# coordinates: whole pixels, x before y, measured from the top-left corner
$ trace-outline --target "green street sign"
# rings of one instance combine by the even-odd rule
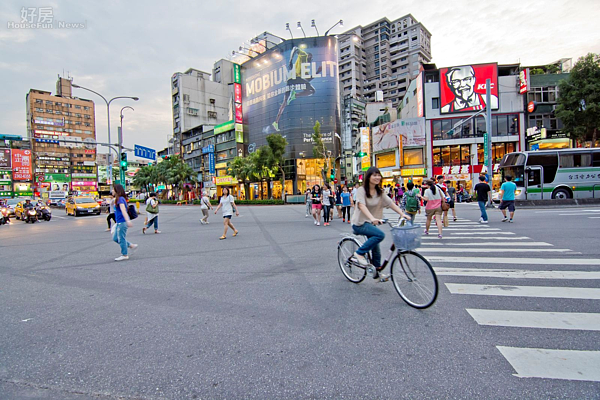
[[[238,64],[233,64],[234,68],[234,83],[242,84],[241,83],[241,66]]]
[[[487,163],[489,155],[489,141],[488,137],[489,137],[487,133],[485,133],[484,136],[484,159],[487,165]]]

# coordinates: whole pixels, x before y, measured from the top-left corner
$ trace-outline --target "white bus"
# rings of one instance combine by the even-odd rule
[[[514,198],[519,200],[559,199],[582,198],[600,198],[600,148],[587,148],[585,149],[567,149],[517,152],[506,154],[499,165],[499,169],[502,176],[511,175],[518,188]]]

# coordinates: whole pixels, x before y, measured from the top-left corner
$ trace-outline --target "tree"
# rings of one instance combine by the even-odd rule
[[[313,156],[318,159],[324,159],[329,157],[329,154],[325,145],[323,142],[320,130],[321,124],[317,120],[313,128],[314,132],[312,136],[313,144]],[[329,163],[329,159],[328,162],[323,164],[321,171],[321,175],[324,183],[328,182],[327,175],[327,166]]]
[[[600,55],[591,53],[579,59],[571,71],[569,78],[559,83],[559,96],[555,113],[558,118],[562,120],[564,132],[568,133],[571,138],[581,141],[591,141],[591,146],[595,148],[598,137],[598,130],[600,126]]]
[[[269,152],[269,165],[271,169],[277,170],[281,171],[282,179],[282,200],[285,200],[285,176],[284,165],[285,161],[284,157],[286,148],[288,144],[287,140],[279,134],[270,134],[266,138],[268,144]]]
[[[149,166],[144,166],[139,169],[136,173],[133,178],[133,185],[141,188],[145,188],[148,193],[150,190],[149,188],[155,183],[154,179],[155,171],[155,167],[151,165],[147,165]]]
[[[246,198],[249,199],[250,193],[249,185],[254,175],[253,174],[254,169],[253,164],[253,159],[250,157],[235,157],[231,163],[228,169],[228,174],[233,175],[236,179],[241,180],[244,184]]]

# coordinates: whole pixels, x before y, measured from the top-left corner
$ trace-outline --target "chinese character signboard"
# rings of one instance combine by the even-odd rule
[[[243,126],[241,123],[236,123],[235,126],[235,133],[236,143],[244,143]]]
[[[242,104],[235,103],[235,123],[243,124],[243,121]]]
[[[441,113],[444,114],[462,112],[471,112],[485,109],[486,105],[486,80],[490,78],[491,84],[491,110],[497,110],[499,105],[498,96],[498,74],[497,63],[491,64],[467,65],[440,69],[440,79]]]
[[[31,151],[27,150],[13,149],[12,152],[12,158],[13,180],[18,181],[32,181],[32,175]]]
[[[234,64],[234,82],[237,84],[241,84],[241,66],[238,64]]]
[[[235,83],[234,84],[234,102],[237,103],[242,103],[242,89],[241,84]]]

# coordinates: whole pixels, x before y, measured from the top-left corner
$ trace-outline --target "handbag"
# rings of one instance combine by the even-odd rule
[[[446,202],[445,198],[442,195],[442,200],[441,207],[444,212],[449,210],[450,209],[450,205]]]
[[[158,203],[156,206],[152,206],[152,201],[147,205],[146,210],[149,213],[156,214],[159,212],[158,205]]]
[[[130,205],[129,205],[127,210],[130,220],[133,220],[137,218],[138,216],[137,210],[133,204],[132,204]]]

